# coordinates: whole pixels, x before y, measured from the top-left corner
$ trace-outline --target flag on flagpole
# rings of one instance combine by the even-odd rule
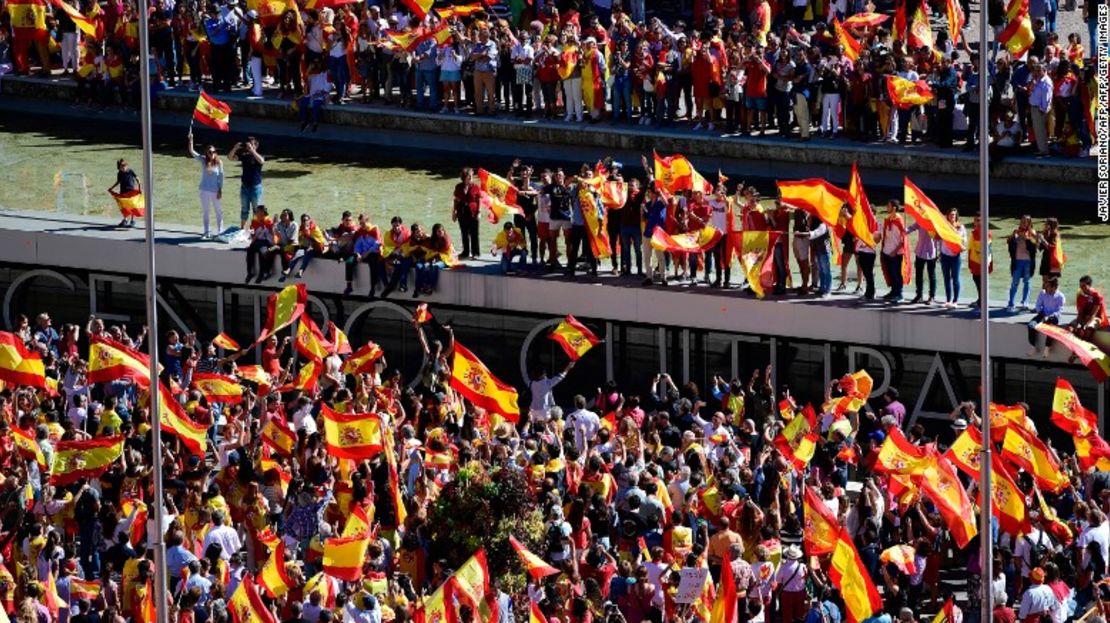
[[[45,367],[40,355],[36,352],[29,350],[19,336],[8,332],[0,332],[0,380],[13,385],[21,385],[42,388],[46,388]]]
[[[269,336],[290,325],[299,318],[304,312],[307,299],[307,289],[304,284],[289,285],[277,293],[270,296],[267,302],[267,313],[265,325],[257,341],[258,344]]]
[[[372,413],[352,414],[337,413],[324,403],[321,413],[324,421],[325,439],[329,455],[354,460],[371,459],[383,450],[383,432],[381,426],[381,418]]]
[[[228,105],[209,95],[201,90],[195,108],[193,118],[204,125],[226,132],[230,130],[229,120],[231,111]]]
[[[220,348],[231,351],[236,351],[240,350],[239,344],[233,339],[225,333],[222,332],[212,339],[212,344],[213,344]]]
[[[485,365],[470,351],[458,342],[455,344],[450,385],[474,405],[499,415],[516,424],[520,417],[517,390],[495,377]]]
[[[602,341],[591,331],[572,316],[568,314],[562,322],[547,337],[560,345],[571,360],[576,361],[593,347]]]
[[[61,441],[57,442],[50,478],[50,484],[61,486],[85,479],[93,478],[105,472],[122,454],[124,438],[120,436],[95,438],[87,440]]]

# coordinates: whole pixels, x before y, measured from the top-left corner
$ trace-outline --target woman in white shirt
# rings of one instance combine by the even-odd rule
[[[961,248],[952,250],[947,243],[941,245],[940,255],[942,274],[946,300],[945,308],[954,308],[958,302],[960,291],[960,277],[962,249],[966,248],[968,236],[965,226],[959,222],[958,210],[954,208],[947,213],[947,219],[962,240]]]
[[[349,46],[352,40],[351,34],[344,19],[336,19],[334,30],[328,41],[329,49],[327,63],[328,71],[334,83],[336,90],[334,100],[336,104],[343,104],[347,94],[347,86],[350,81],[350,71],[347,54]]]
[[[459,104],[460,84],[462,77],[461,64],[465,57],[464,51],[458,37],[454,37],[453,43],[439,48],[437,54],[437,62],[440,68],[440,80],[443,85],[443,106],[439,112],[443,112],[459,113]]]

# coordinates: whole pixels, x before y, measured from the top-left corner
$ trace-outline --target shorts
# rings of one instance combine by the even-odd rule
[[[263,187],[260,183],[259,185],[251,187],[241,187],[240,200],[241,198],[241,211],[240,216],[242,221],[246,221],[250,219],[255,208],[262,203]]]
[[[440,71],[440,82],[459,82],[462,78],[462,74],[461,70],[456,70],[452,71],[446,70]]]
[[[550,234],[550,222],[537,222],[537,234],[539,238],[548,238]]]
[[[745,107],[751,110],[764,111],[767,109],[767,97],[753,97],[745,96]]]
[[[549,228],[550,232],[569,231],[572,225],[570,220],[562,220],[552,219],[549,224]]]

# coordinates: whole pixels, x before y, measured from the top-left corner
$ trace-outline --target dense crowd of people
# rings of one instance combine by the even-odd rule
[[[990,25],[997,40],[990,51],[990,82],[984,89],[962,31],[968,3],[908,1],[875,5],[858,0],[773,2],[766,0],[695,2],[687,12],[665,22],[642,2],[510,2],[494,11],[480,3],[426,9],[421,2],[288,2],[281,0],[198,2],[157,2],[151,17],[152,76],[157,89],[182,85],[219,94],[241,85],[257,98],[266,94],[295,101],[304,127],[318,124],[321,106],[376,101],[433,113],[532,116],[578,122],[675,126],[738,135],[773,133],[806,141],[813,135],[899,143],[926,141],[947,148],[961,135],[967,150],[975,145],[980,105],[990,107],[988,134],[996,156],[1020,151],[1026,143],[1038,155],[1088,156],[1093,141],[1097,83],[1092,55],[1079,32],[1057,33],[1057,14],[1078,7],[1038,0],[1019,13],[1020,3],[989,0]],[[29,50],[38,50],[43,68],[57,64],[76,78],[78,103],[97,105],[138,101],[137,18],[133,0],[81,0],[79,26],[69,12],[56,9],[48,16],[47,0],[6,0],[0,65],[24,73],[30,70]],[[1082,9],[1093,42],[1098,3],[1086,0]],[[914,98],[891,86],[899,79],[912,86]],[[1006,21],[1026,23],[1016,39]],[[934,34],[930,17],[944,17]]]
[[[866,581],[880,588],[867,621],[922,621],[939,611],[951,621],[979,621],[979,600],[990,590],[996,621],[1104,621],[1110,539],[1110,470],[1083,442],[1104,445],[1078,401],[1054,408],[1052,421],[1019,405],[998,408],[991,431],[1045,437],[1068,430],[1076,441],[1046,450],[1059,482],[1050,491],[1039,468],[1021,467],[1002,450],[1004,472],[1020,486],[1025,521],[1016,532],[1002,519],[985,531],[995,550],[994,577],[983,578],[978,561],[982,539],[958,537],[921,480],[902,475],[891,451],[944,463],[980,424],[976,403],[963,402],[940,431],[909,424],[895,387],[869,400],[870,378],[861,372],[831,380],[823,397],[792,396],[787,385],[771,386],[771,366],[744,377],[678,385],[667,373],[647,377],[631,388],[608,382],[594,396],[564,395],[557,387],[574,374],[573,360],[554,375],[536,366],[509,418],[477,407],[458,392],[451,359],[460,355],[451,329],[424,314],[412,323],[429,358],[417,378],[407,379],[382,356],[353,374],[341,342],[330,328],[317,384],[303,386],[304,343],[264,339],[258,366],[243,365],[253,348],[219,354],[230,344],[223,335],[209,343],[170,330],[160,348],[163,390],[206,439],[211,451],[197,455],[177,436],[163,429],[165,500],[152,498],[151,416],[141,367],[102,353],[136,353],[150,336],[91,317],[84,329],[66,324],[59,333],[45,312],[0,336],[21,358],[22,384],[7,379],[0,397],[0,456],[4,502],[0,520],[0,606],[19,623],[153,623],[152,609],[166,607],[173,623],[282,621],[296,623],[421,621],[425,598],[453,579],[452,563],[438,557],[429,518],[438,496],[458,478],[514,473],[527,482],[526,497],[543,519],[517,540],[534,543],[526,587],[501,576],[488,582],[491,612],[448,605],[448,620],[614,622],[758,621],[785,622],[859,620],[859,602],[847,607],[843,595],[863,589],[845,584],[818,547],[817,515],[835,522],[842,538],[850,538]],[[336,412],[355,422],[374,412],[388,438],[373,457],[348,463],[329,450],[337,441],[323,433]],[[374,527],[355,576],[337,580],[328,551],[356,516]],[[154,531],[164,534],[169,596],[150,595]],[[73,443],[103,439],[123,446],[111,463],[72,459]],[[693,603],[675,601],[684,569],[710,569],[702,597]],[[728,618],[714,616],[722,592],[736,602]],[[153,524],[153,505],[163,504],[165,524]],[[44,380],[36,380],[28,361],[40,361]],[[974,493],[971,475],[960,474],[958,484]],[[212,391],[213,374],[233,384]],[[0,364],[6,380],[15,365],[10,357]],[[274,441],[274,431],[289,430],[289,441]],[[811,397],[818,409],[798,408]]]

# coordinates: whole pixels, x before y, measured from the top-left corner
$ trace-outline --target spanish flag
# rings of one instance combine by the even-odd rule
[[[194,456],[204,457],[206,453],[207,441],[207,427],[192,420],[182,407],[170,394],[164,385],[160,383],[158,395],[160,406],[160,426],[162,431],[174,434]]]
[[[913,17],[908,35],[908,42],[911,48],[915,50],[924,47],[931,49],[935,46],[929,20],[921,5],[918,5]]]
[[[320,604],[329,608],[334,606],[335,596],[337,592],[332,579],[322,572],[318,572],[304,584],[303,594],[306,598],[311,596],[314,592],[320,595]]]
[[[803,472],[815,454],[816,444],[820,437],[819,433],[807,432],[790,441],[781,434],[774,438],[773,443],[783,456],[789,460],[798,472]]]
[[[225,333],[222,332],[212,339],[212,344],[229,351],[239,351],[240,347],[237,342]]]
[[[509,539],[510,545],[519,557],[524,568],[533,579],[538,582],[542,580],[542,578],[560,573],[560,570],[548,564],[541,558],[530,551],[518,540],[510,534]]]
[[[402,0],[402,3],[412,11],[418,20],[423,20],[424,18],[432,8],[434,0]]]
[[[38,37],[47,32],[46,19],[46,4],[44,0],[8,0],[7,5],[11,25],[17,37]]]
[[[834,30],[838,41],[844,51],[844,55],[850,60],[854,62],[858,61],[861,47],[861,43],[849,34],[837,18],[834,17],[833,22]]]
[[[443,21],[454,17],[468,17],[479,12],[485,11],[484,3],[479,2],[462,5],[458,5],[441,8],[436,9],[436,13]]]
[[[671,194],[683,190],[699,190],[705,193],[711,193],[713,189],[712,184],[699,174],[686,157],[678,154],[667,157],[661,157],[653,151],[654,165],[654,173],[655,183],[666,192]]]
[[[1058,326],[1040,322],[1034,329],[1055,340],[1073,353],[1091,373],[1098,383],[1103,383],[1110,375],[1110,356],[1095,345],[1079,338],[1066,329]]]
[[[982,445],[982,439],[980,431],[975,426],[969,426],[956,439],[943,456],[971,478],[978,478],[980,473]]]
[[[50,477],[50,484],[57,486],[67,485],[82,479],[93,478],[105,472],[121,456],[124,440],[122,436],[116,436],[77,441],[57,441]]]
[[[497,379],[489,370],[473,353],[456,341],[455,345],[450,386],[475,405],[490,412],[498,414],[514,424],[519,421],[520,415],[517,391],[511,386]]]
[[[739,259],[749,286],[758,298],[763,298],[768,290],[774,286],[775,276],[773,257],[773,250],[781,234],[777,232],[767,231],[743,231],[741,235],[741,247],[739,251]]]
[[[394,509],[396,525],[399,527],[403,526],[407,517],[407,510],[403,496],[400,487],[400,482],[395,454],[390,441],[390,437],[387,434],[386,439],[387,450],[386,457],[388,469],[390,496]]]
[[[560,54],[557,69],[560,79],[565,80],[569,79],[577,66],[579,57],[578,48],[574,45],[569,44],[564,46]]]
[[[384,353],[378,345],[372,342],[368,343],[353,353],[344,363],[342,370],[343,374],[349,374],[356,375],[371,371],[376,361],[382,357]]]
[[[902,573],[909,575],[913,575],[917,573],[915,558],[915,551],[913,547],[909,545],[902,544],[888,548],[880,554],[880,561],[885,564],[893,564]]]
[[[422,303],[418,305],[414,311],[413,318],[414,322],[418,324],[424,324],[432,319],[432,315],[428,309],[427,303]]]
[[[493,198],[509,206],[519,208],[517,194],[517,189],[506,179],[479,167],[477,174],[480,187],[482,191],[488,194]]]
[[[275,617],[265,605],[258,593],[255,583],[250,574],[246,574],[236,590],[228,601],[228,610],[232,623],[277,623]]]
[[[370,533],[364,533],[353,536],[329,538],[324,541],[323,566],[323,571],[328,575],[339,580],[350,582],[355,582],[361,579],[363,563],[366,557],[366,552],[370,543]]]
[[[331,354],[346,355],[351,354],[352,350],[347,335],[336,326],[334,322],[329,320],[326,326],[326,340],[331,345]]]
[[[852,215],[846,227],[858,240],[873,249],[877,246],[874,235],[880,228],[863,187],[857,165],[853,162],[848,194],[852,211]]]
[[[422,602],[413,614],[414,623],[442,623],[456,618],[453,600],[448,601],[448,592],[452,587],[452,580],[448,579],[445,583],[441,584],[432,594],[424,598]]]
[[[101,586],[99,582],[80,579],[75,576],[70,576],[70,593],[71,601],[83,599],[94,601],[99,597],[101,590]]]
[[[263,427],[260,434],[263,442],[275,451],[284,456],[292,456],[298,440],[296,433],[280,415],[271,417]]]
[[[1069,484],[1068,478],[1062,471],[1059,464],[1045,445],[1039,438],[1018,427],[1010,425],[1007,430],[1002,443],[1001,453],[1002,457],[1031,475],[1039,488],[1058,493]]]
[[[530,598],[529,623],[548,623],[548,619],[544,615],[540,609],[538,604],[535,600]]]
[[[366,413],[360,414],[349,414],[337,413],[324,403],[321,413],[324,419],[325,439],[329,454],[336,457],[354,460],[371,459],[383,450],[383,432],[381,426],[381,419],[375,414]]]
[[[899,109],[908,109],[914,106],[925,104],[933,100],[934,95],[927,83],[923,80],[912,81],[893,74],[887,76],[887,91],[892,103]]]
[[[965,23],[965,15],[959,3],[955,0],[946,0],[946,13],[949,37],[953,44],[957,45],[962,36],[962,29]]]
[[[889,15],[871,12],[863,12],[848,17],[844,20],[843,25],[852,28],[866,28],[873,29],[880,25],[889,19]]]
[[[1035,435],[1037,434],[1034,426],[1027,416],[1024,406],[1018,405],[1002,405],[991,401],[989,408],[992,416],[991,429],[991,435],[992,441],[1001,443],[1008,428],[1013,426]]]
[[[250,365],[246,366],[237,366],[235,370],[235,375],[242,380],[255,384],[258,388],[258,394],[260,397],[268,394],[271,388],[273,381],[269,374],[259,365]]]
[[[145,214],[145,208],[144,197],[141,190],[136,189],[125,193],[117,193],[110,191],[109,192],[116,202],[122,216],[126,218],[142,218]]]
[[[692,254],[701,253],[714,247],[720,240],[722,233],[711,226],[707,225],[700,229],[683,233],[669,234],[661,227],[656,227],[650,241],[652,248],[669,253],[683,253]]]
[[[1007,6],[1007,25],[997,38],[998,42],[1004,45],[1014,59],[1020,59],[1032,45],[1035,39],[1029,12],[1029,0],[1011,0]]]
[[[17,427],[11,427],[13,441],[20,455],[26,460],[33,460],[39,465],[41,470],[47,469],[45,457],[37,441],[34,437],[34,433],[25,431]]]
[[[267,303],[267,315],[266,322],[258,341],[260,342],[270,335],[284,328],[289,326],[303,314],[307,300],[307,289],[303,283],[285,287],[281,291],[270,296]]]
[[[314,360],[310,360],[301,367],[296,377],[277,389],[282,393],[293,391],[312,391],[315,387],[322,370],[322,362]]]
[[[289,485],[292,479],[292,474],[270,456],[266,448],[263,448],[263,452],[259,458],[259,471],[264,475],[273,470],[277,474],[279,481],[279,485],[284,496],[287,493]]]
[[[87,378],[88,382],[93,383],[109,382],[119,379],[130,379],[144,388],[149,385],[149,360],[146,354],[141,353],[106,337],[94,335],[90,337],[90,349]]]
[[[813,487],[805,487],[803,503],[804,513],[804,541],[806,554],[816,556],[831,553],[836,549],[839,532],[839,520],[824,503]]]
[[[727,547],[722,560],[720,575],[720,582],[721,589],[717,594],[710,613],[710,623],[737,623],[737,588],[732,569],[730,552]]]
[[[1028,522],[1026,512],[1025,494],[1017,487],[1008,469],[1002,462],[998,453],[992,453],[992,485],[991,490],[992,512],[998,520],[1000,529],[1005,532],[1015,536],[1028,531]],[[982,503],[982,497],[980,492],[980,503]]]
[[[1058,427],[1071,435],[1086,436],[1097,432],[1097,415],[1083,407],[1075,390],[1069,381],[1058,377],[1053,400],[1051,420]]]
[[[484,548],[481,548],[459,567],[452,577],[454,585],[453,595],[461,602],[478,611],[485,597],[490,592],[489,583],[490,578],[486,556]]]
[[[1093,433],[1087,436],[1073,436],[1073,440],[1077,459],[1082,470],[1086,471],[1093,467],[1100,471],[1110,471],[1110,446],[1098,433]]]
[[[936,238],[940,238],[948,249],[956,254],[964,249],[964,242],[958,232],[941,212],[933,201],[926,196],[923,192],[905,176],[904,181],[904,205],[906,213],[913,217],[922,230],[927,232]]]
[[[575,362],[593,347],[603,341],[571,315],[567,315],[565,319],[547,336],[560,345],[571,360]]]
[[[132,497],[128,497],[121,500],[120,506],[120,510],[124,517],[132,517],[132,521],[129,529],[128,539],[132,547],[136,548],[142,540],[145,535],[145,531],[148,517],[148,506],[142,501]]]
[[[892,427],[880,449],[875,466],[875,470],[880,472],[914,476],[922,474],[935,460],[935,450],[930,446],[915,446],[907,440],[901,430],[896,427]]]
[[[776,183],[783,203],[802,210],[815,216],[829,227],[831,233],[839,237],[843,236],[844,227],[840,222],[841,210],[846,204],[850,206],[852,201],[848,191],[837,187],[822,179],[812,178],[798,181],[780,181]]]
[[[838,381],[839,386],[845,395],[835,400],[834,411],[837,415],[843,415],[844,413],[857,411],[863,407],[870,395],[874,384],[872,378],[866,370],[859,370],[853,373],[845,375]]]
[[[828,573],[833,584],[840,592],[845,605],[846,619],[848,623],[858,623],[869,618],[882,609],[883,602],[863,563],[847,529],[841,527],[837,544],[833,553]]]
[[[955,605],[953,596],[949,596],[938,613],[935,616],[931,623],[957,623],[962,620],[962,616],[957,616],[956,612],[957,608]]]
[[[922,474],[913,477],[913,481],[937,508],[945,521],[954,540],[960,548],[965,547],[977,534],[974,510],[965,490],[952,464],[942,457],[938,457]]]
[[[296,332],[295,345],[297,352],[310,360],[321,362],[330,354],[332,347],[328,342],[319,328],[309,315],[305,314],[301,316]]]
[[[90,37],[97,38],[97,26],[86,16],[77,9],[67,3],[63,0],[51,0],[52,5],[67,15],[80,30]]]
[[[357,504],[352,507],[340,536],[345,537],[367,534],[371,534],[371,520],[363,506]]]
[[[425,38],[425,31],[423,27],[403,30],[387,29],[381,31],[390,42],[395,50],[410,52],[414,50]]]
[[[33,387],[45,388],[46,384],[44,364],[39,354],[26,348],[25,344],[17,335],[6,332],[0,332],[0,380],[12,385],[21,385]]]
[[[283,541],[279,540],[272,549],[270,556],[258,574],[258,585],[263,588],[272,599],[277,599],[286,594],[293,588],[293,580],[289,577],[286,567],[285,547]]]
[[[198,98],[195,108],[193,118],[204,125],[226,132],[230,130],[229,120],[231,111],[229,106],[225,103],[218,100],[201,91]]]
[[[234,377],[213,373],[198,373],[193,374],[191,386],[201,392],[209,403],[236,404],[242,402],[242,387]]]

